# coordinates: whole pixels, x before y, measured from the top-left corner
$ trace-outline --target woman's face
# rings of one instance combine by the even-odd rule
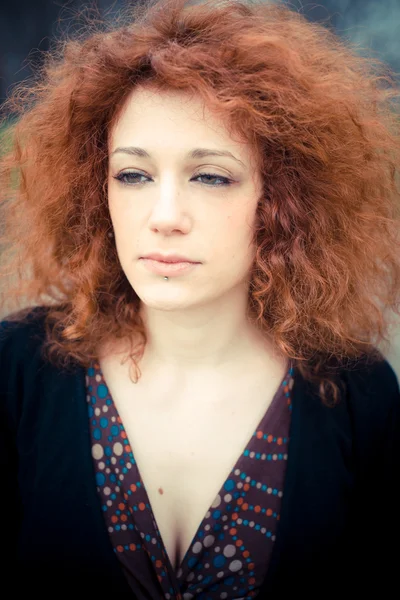
[[[256,207],[262,188],[260,179],[252,164],[254,160],[247,146],[231,139],[224,125],[215,118],[200,101],[183,94],[160,92],[136,88],[128,99],[118,120],[110,133],[109,154],[108,201],[119,259],[124,273],[142,302],[149,307],[166,310],[177,310],[213,303],[224,297],[242,294],[247,298],[248,276],[254,257],[252,241]],[[155,253],[166,255],[179,255],[200,264],[190,265],[179,272],[142,258]],[[231,153],[232,157],[212,155],[197,149]]]

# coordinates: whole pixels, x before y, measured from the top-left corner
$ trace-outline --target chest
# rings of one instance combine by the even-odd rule
[[[183,397],[176,391],[170,390],[134,388],[134,393],[129,392],[106,366],[103,371],[115,405],[121,418],[145,489],[168,556],[174,569],[178,569],[200,525],[261,420],[277,391],[285,372],[279,373],[271,385],[255,386],[248,390],[241,389],[239,394],[229,393],[221,403],[206,401],[205,391],[192,391],[189,397]]]

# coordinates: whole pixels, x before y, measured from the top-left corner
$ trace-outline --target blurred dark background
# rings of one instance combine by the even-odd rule
[[[0,0],[0,103],[4,100],[12,85],[19,81],[27,78],[36,64],[40,63],[40,52],[48,49],[51,42],[61,32],[67,30],[71,32],[80,24],[76,20],[76,15],[83,9],[90,10],[96,7],[100,13],[110,19],[122,8],[133,4],[141,0],[93,0],[89,1],[79,0]],[[282,1],[304,14],[309,20],[328,23],[339,34],[372,51],[374,55],[387,62],[394,71],[400,72],[400,0],[321,0],[317,3],[307,3],[300,0]]]

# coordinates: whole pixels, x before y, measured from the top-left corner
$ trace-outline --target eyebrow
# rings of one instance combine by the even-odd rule
[[[205,148],[196,148],[187,153],[186,157],[192,159],[203,158],[207,156],[225,156],[233,159],[240,164],[245,167],[244,163],[233,155],[231,152],[227,151],[207,149]],[[112,156],[117,153],[122,153],[144,158],[151,158],[151,155],[147,151],[142,148],[136,147],[118,147],[112,152]]]

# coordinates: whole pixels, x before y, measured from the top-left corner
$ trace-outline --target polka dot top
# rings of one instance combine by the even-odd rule
[[[121,419],[108,389],[99,365],[95,362],[86,372],[87,397],[94,469],[105,522],[112,545],[127,579],[138,599],[159,600],[163,599],[180,600],[254,599],[266,575],[278,524],[286,468],[291,409],[290,395],[294,380],[291,364],[272,401],[229,475],[203,519],[178,570],[174,570],[166,552],[141,476]]]

